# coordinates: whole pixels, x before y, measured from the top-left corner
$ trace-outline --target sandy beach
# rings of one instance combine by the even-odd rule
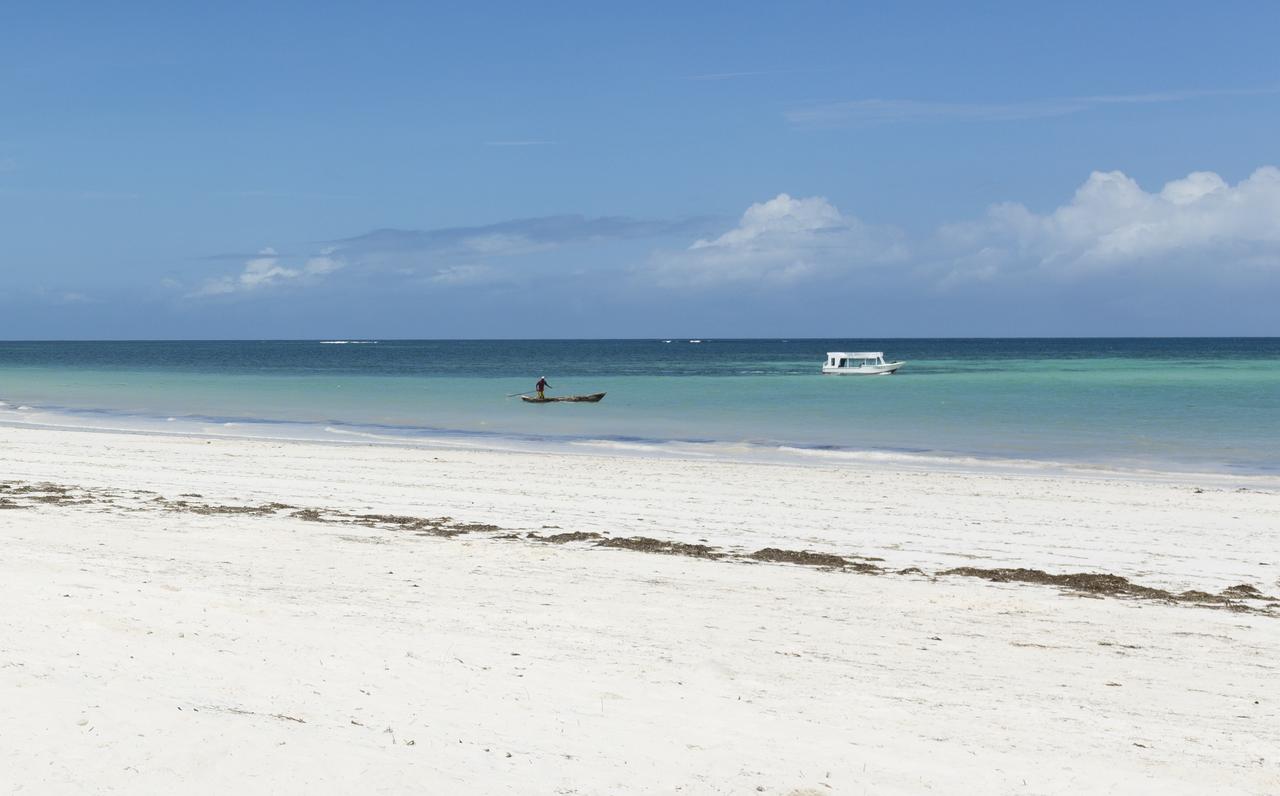
[[[0,783],[6,792],[747,793],[1274,793],[1280,791],[1280,482],[1266,477],[914,470],[819,460],[805,465],[622,456],[523,453],[0,428]]]

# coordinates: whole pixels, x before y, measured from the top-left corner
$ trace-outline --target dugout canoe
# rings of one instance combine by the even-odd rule
[[[570,396],[562,396],[539,398],[535,396],[520,396],[524,402],[533,403],[570,402],[586,402],[593,403],[598,402],[607,394],[603,392],[593,394]]]

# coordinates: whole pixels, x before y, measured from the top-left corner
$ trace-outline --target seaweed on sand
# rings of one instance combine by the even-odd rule
[[[689,556],[697,558],[714,559],[722,558],[724,554],[715,548],[708,545],[677,542],[656,539],[648,537],[621,537],[600,540],[596,542],[597,546],[633,550],[642,552]]]
[[[749,558],[757,561],[790,563],[807,566],[831,569],[843,569],[847,568],[866,573],[881,572],[881,568],[871,564],[851,560],[842,556],[826,553],[790,550],[777,548],[764,548],[751,554]]]

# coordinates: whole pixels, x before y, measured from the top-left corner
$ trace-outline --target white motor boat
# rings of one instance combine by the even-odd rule
[[[884,358],[883,352],[827,352],[827,359],[822,368],[822,374],[851,375],[891,375],[906,363],[902,361],[886,362]]]

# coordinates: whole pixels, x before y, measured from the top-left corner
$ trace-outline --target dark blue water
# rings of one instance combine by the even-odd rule
[[[135,370],[152,369],[213,373],[304,375],[319,373],[420,377],[528,375],[543,371],[568,376],[703,376],[754,375],[762,371],[784,375],[810,375],[828,350],[884,350],[889,357],[914,361],[902,377],[956,369],[997,368],[1008,360],[1046,360],[1068,366],[1071,360],[1113,359],[1175,361],[1211,365],[1220,360],[1280,360],[1280,338],[1147,338],[883,339],[709,340],[693,345],[684,340],[646,340],[378,341],[374,344],[317,345],[317,341],[0,342],[0,367],[24,366]]]

